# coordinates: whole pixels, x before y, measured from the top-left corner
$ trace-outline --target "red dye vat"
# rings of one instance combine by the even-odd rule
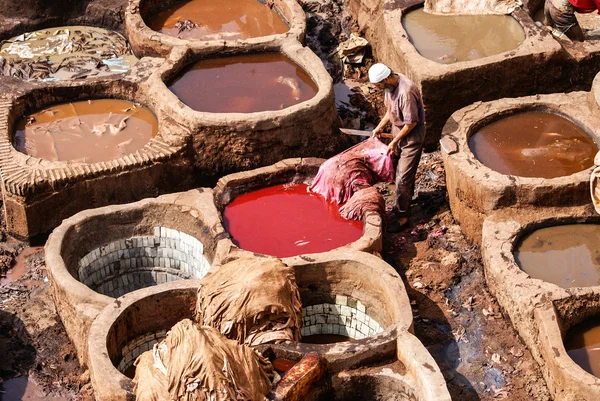
[[[242,249],[278,257],[288,257],[303,254],[325,252],[358,240],[362,236],[363,228],[362,222],[345,220],[340,214],[338,205],[327,201],[320,195],[308,191],[308,186],[304,184],[286,184],[266,188],[239,196],[224,209],[224,224],[234,243]]]

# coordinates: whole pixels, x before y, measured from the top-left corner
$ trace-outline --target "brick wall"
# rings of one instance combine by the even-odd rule
[[[79,267],[79,280],[94,290],[102,294],[113,297],[118,297],[135,290],[154,285],[170,282],[175,280],[192,278],[199,279],[205,276],[210,268],[210,264],[203,254],[203,244],[194,237],[176,230],[163,227],[155,227],[153,236],[132,237],[109,243],[91,251],[80,260]]]
[[[383,332],[383,329],[378,322],[368,316],[367,307],[359,301],[346,296],[335,295],[335,304],[327,303],[303,307],[302,313],[303,317],[303,321],[302,336],[306,336],[322,334],[330,334],[346,336],[352,339],[362,339]]]

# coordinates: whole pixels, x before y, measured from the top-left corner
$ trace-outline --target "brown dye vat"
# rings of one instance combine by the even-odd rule
[[[150,28],[161,33],[187,40],[231,40],[251,38],[284,33],[289,29],[279,16],[271,9],[255,0],[193,0],[176,4],[151,17],[148,22]],[[192,21],[195,25],[191,25],[186,29],[180,29],[182,21]]]
[[[35,247],[25,248],[16,258],[13,267],[7,272],[5,277],[0,279],[0,285],[6,285],[18,281],[31,270],[31,266],[28,266],[27,259],[31,256],[43,250],[43,247]],[[24,280],[22,284],[30,289],[34,286],[38,286],[44,283],[40,280]]]
[[[598,150],[597,146],[584,130],[565,118],[554,114],[542,112],[522,112],[491,123],[482,128],[469,138],[469,146],[476,158],[488,167],[502,174],[530,177],[553,178],[570,175],[585,170],[593,165],[594,157]]]
[[[595,317],[571,328],[567,332],[564,339],[564,343],[568,354],[573,360],[577,364],[584,370],[593,375],[600,378],[600,317]]]
[[[519,245],[514,253],[516,261],[522,270],[531,276],[557,285],[563,288],[595,286],[600,285],[600,225],[592,224],[570,224],[543,228],[528,234]]]
[[[402,22],[411,42],[422,56],[439,63],[447,64],[478,59],[513,50],[519,46],[525,39],[524,30],[516,20],[510,16],[487,15],[446,16],[427,14],[422,8],[410,12],[404,17]]]
[[[156,135],[158,128],[158,121],[151,111],[128,101],[113,99],[100,99],[53,105],[20,120],[16,125],[16,132],[14,136],[14,146],[18,151],[35,157],[52,161],[74,161],[92,163],[113,160],[135,152],[145,146],[152,137]]]
[[[279,53],[266,53],[202,60],[198,61],[178,75],[170,85],[169,89],[178,96],[180,100],[193,109],[199,111],[221,113],[247,113],[271,110],[279,110],[307,100],[315,96],[318,89],[307,73],[285,56]]]
[[[325,334],[319,334],[315,335],[306,336],[302,337],[302,342],[312,344],[330,344],[343,342],[352,341],[353,340],[349,337],[341,335]]]

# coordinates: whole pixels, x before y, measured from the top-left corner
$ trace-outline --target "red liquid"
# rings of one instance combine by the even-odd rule
[[[324,200],[322,196],[307,192],[307,184],[286,184],[266,188],[239,196],[224,209],[224,224],[234,243],[242,249],[278,257],[285,257],[329,251],[357,240],[362,236],[363,228],[362,222],[345,220],[340,214],[338,205]]]
[[[273,368],[279,373],[284,374],[292,368],[292,367],[298,362],[285,359],[284,359],[277,358],[272,361]]]

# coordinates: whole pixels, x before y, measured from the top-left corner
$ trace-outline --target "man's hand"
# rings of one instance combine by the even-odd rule
[[[388,145],[387,152],[388,155],[396,155],[396,148],[397,142],[392,140],[390,144]]]
[[[382,128],[378,127],[376,127],[372,132],[372,137],[380,138],[381,134],[383,130]]]

